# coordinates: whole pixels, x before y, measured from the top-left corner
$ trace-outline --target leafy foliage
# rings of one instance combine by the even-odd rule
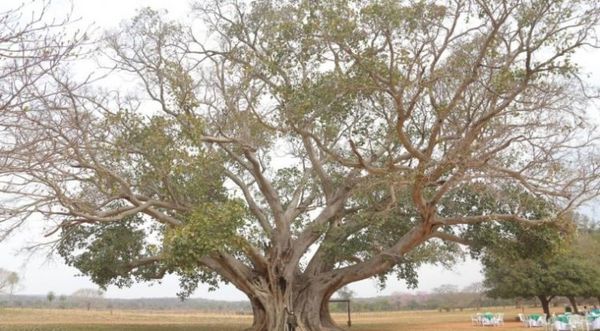
[[[597,281],[600,277],[600,267],[587,257],[596,252],[588,250],[590,246],[589,238],[574,233],[575,237],[563,242],[562,247],[551,254],[546,254],[537,250],[535,246],[527,246],[528,242],[523,242],[507,251],[501,248],[489,249],[484,258],[485,285],[489,288],[488,294],[493,297],[507,298],[522,297],[536,297],[540,296],[549,297],[559,296],[586,297],[595,296],[597,292]],[[517,255],[513,254],[515,250],[521,252]]]
[[[158,271],[155,266],[137,268],[130,274],[132,267],[129,263],[151,255],[156,248],[146,242],[147,232],[138,228],[144,221],[139,217],[132,217],[125,221],[110,223],[100,223],[76,226],[63,231],[61,240],[57,248],[58,254],[64,258],[67,264],[76,268],[97,284],[105,288],[109,284],[114,284],[118,286],[130,286],[134,280],[148,279]]]
[[[168,263],[181,268],[195,268],[203,257],[219,250],[226,251],[234,251],[239,248],[241,243],[238,237],[238,230],[244,223],[246,213],[243,205],[238,201],[230,201],[232,202],[217,204],[205,204],[200,206],[186,218],[185,226],[167,230],[164,244],[166,253],[168,256]]]

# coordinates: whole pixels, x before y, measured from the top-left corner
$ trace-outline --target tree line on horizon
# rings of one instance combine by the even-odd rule
[[[361,312],[424,310],[436,310],[441,312],[454,311],[461,311],[465,309],[492,310],[497,307],[537,307],[541,308],[539,300],[535,298],[513,298],[509,299],[493,298],[480,291],[483,283],[474,283],[461,289],[454,285],[446,284],[432,290],[414,293],[410,292],[403,293],[399,292],[386,296],[368,297],[349,297],[352,311]],[[16,294],[10,297],[6,295],[0,295],[0,307],[25,308],[82,309],[87,309],[89,302],[91,310],[117,310],[121,309],[160,310],[196,310],[200,312],[216,312],[248,314],[252,312],[248,301],[225,301],[196,298],[189,298],[183,301],[178,298],[149,298],[121,299],[100,297],[89,301],[66,295],[56,295],[54,299],[49,300],[47,295],[22,295]],[[571,304],[567,298],[562,297],[554,299],[550,307],[559,307],[562,311],[564,306]],[[595,299],[587,298],[578,298],[579,305],[591,306],[598,303]],[[345,304],[337,303],[330,303],[332,312],[346,312]]]

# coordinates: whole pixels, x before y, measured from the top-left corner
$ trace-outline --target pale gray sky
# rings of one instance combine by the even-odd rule
[[[18,271],[23,278],[22,287],[18,293],[27,294],[44,294],[51,290],[60,294],[70,294],[80,288],[95,286],[87,277],[75,277],[77,270],[64,265],[59,257],[48,260],[45,255],[38,254],[28,259],[26,255],[15,253],[27,243],[37,242],[43,239],[37,225],[33,224],[5,242],[0,243],[0,268]],[[99,1],[73,0],[75,17],[81,17],[81,24],[86,25],[93,22],[100,29],[115,27],[121,21],[134,15],[137,8],[148,6],[157,9],[167,9],[173,18],[183,18],[188,15],[190,0],[105,0]],[[473,282],[482,281],[481,266],[477,261],[468,260],[457,265],[451,270],[433,266],[426,266],[419,269],[420,282],[419,291],[430,290],[443,284],[453,284],[463,287]],[[151,286],[139,284],[127,289],[109,288],[106,296],[120,298],[151,297],[172,297],[178,290],[177,278],[167,276],[162,283]],[[350,285],[358,297],[363,297],[390,294],[394,292],[408,291],[401,281],[390,280],[386,289],[379,292],[373,280],[367,280]],[[232,286],[224,286],[215,292],[208,292],[206,286],[201,286],[192,296],[225,300],[246,300],[245,296]],[[583,65],[586,71],[590,72],[594,81],[600,82],[600,51],[582,53],[578,58]],[[52,13],[59,17],[70,9],[70,1],[56,0],[52,4]],[[0,0],[0,10],[18,5],[18,1]]]

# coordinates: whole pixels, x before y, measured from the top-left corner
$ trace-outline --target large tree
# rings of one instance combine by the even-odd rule
[[[426,261],[450,262],[458,243],[467,244],[464,232],[481,223],[511,222],[531,224],[551,222],[598,193],[598,162],[593,127],[585,115],[590,92],[571,56],[586,45],[596,45],[595,32],[600,15],[597,1],[342,1],[217,1],[195,5],[193,10],[203,22],[190,27],[162,19],[160,13],[147,9],[103,40],[99,62],[115,70],[112,86],[129,79],[139,84],[126,90],[84,88],[64,75],[54,75],[53,93],[10,110],[17,121],[3,127],[15,147],[3,149],[4,173],[18,178],[2,188],[16,198],[5,211],[5,224],[17,225],[33,216],[45,218],[60,231],[59,252],[100,285],[125,285],[174,273],[181,276],[183,294],[192,292],[199,282],[230,282],[248,296],[254,311],[252,330],[282,330],[288,312],[294,312],[304,330],[338,330],[329,314],[328,300],[337,290],[355,281],[393,273],[414,282],[416,265]]]

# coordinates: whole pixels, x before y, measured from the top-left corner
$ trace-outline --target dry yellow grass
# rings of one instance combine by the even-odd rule
[[[133,310],[115,310],[111,313],[110,311],[104,310],[54,309],[21,309],[9,308],[7,309],[0,309],[0,325],[20,325],[71,324],[151,324],[155,325],[186,324],[204,324],[208,323],[213,324],[218,323],[245,326],[251,323],[252,317],[248,315],[240,315],[207,313],[176,311],[155,311]]]
[[[201,312],[118,310],[113,312],[105,311],[66,310],[56,309],[28,309],[6,308],[0,310],[0,330],[5,331],[82,331],[86,330],[101,331],[140,331],[144,330],[159,331],[175,330],[180,331],[230,331],[241,330],[250,325],[252,320],[252,316],[244,315],[205,313]],[[415,311],[397,312],[352,313],[353,326],[348,330],[357,331],[414,331],[433,330],[456,331],[476,331],[484,328],[470,325],[470,315],[476,311],[467,310],[460,312]],[[514,309],[486,308],[485,310],[505,313],[506,325],[495,328],[507,331],[525,330],[516,320],[518,311]],[[340,325],[346,325],[346,314],[333,314]],[[540,310],[528,309],[526,313]]]

